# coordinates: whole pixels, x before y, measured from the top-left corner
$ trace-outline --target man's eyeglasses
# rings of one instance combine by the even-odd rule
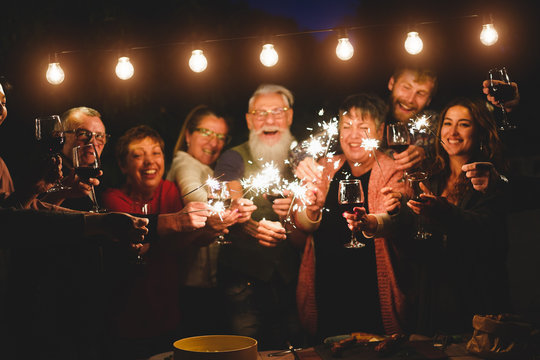
[[[259,120],[262,120],[267,118],[269,114],[273,115],[276,118],[280,119],[284,117],[285,113],[290,108],[286,107],[278,107],[280,108],[275,108],[271,110],[253,110],[249,113],[253,115]]]
[[[230,137],[228,135],[220,133],[217,133],[209,129],[203,128],[197,128],[193,130],[199,132],[202,136],[211,138],[214,137],[219,141],[224,143],[228,143],[230,141]]]
[[[110,135],[109,134],[98,132],[100,133],[92,132],[90,131],[85,129],[79,128],[79,129],[63,131],[66,133],[74,133],[77,139],[86,143],[89,143],[93,137],[95,138],[97,143],[103,145],[105,144],[110,137]]]

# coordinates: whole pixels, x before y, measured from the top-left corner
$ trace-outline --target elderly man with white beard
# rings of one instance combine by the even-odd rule
[[[299,263],[299,251],[287,237],[285,230],[279,221],[280,206],[291,203],[286,199],[276,199],[273,204],[263,195],[257,195],[253,200],[257,208],[250,221],[232,228],[228,236],[232,244],[221,247],[219,256],[218,281],[224,291],[227,323],[227,330],[234,334],[249,336],[259,340],[259,350],[285,348],[287,340],[296,345],[301,342],[300,328],[296,311],[295,292]],[[250,99],[246,117],[247,125],[250,131],[249,140],[223,153],[217,162],[214,174],[222,180],[229,181],[232,195],[240,198],[244,191],[240,180],[247,178],[260,172],[265,164],[271,162],[278,167],[283,178],[292,179],[292,171],[286,163],[290,146],[294,139],[290,132],[293,116],[293,96],[289,90],[281,86],[272,84],[263,84],[257,88]]]

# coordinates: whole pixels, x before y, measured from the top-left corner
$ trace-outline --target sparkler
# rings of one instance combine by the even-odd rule
[[[185,194],[181,196],[183,198],[192,193],[196,191],[204,186],[208,186],[213,187],[211,186],[216,186],[217,180],[218,179],[224,175],[225,174],[222,174],[215,178],[213,178],[209,176],[207,180],[204,183],[190,191]]]
[[[262,165],[262,169],[260,172],[247,178],[239,180],[241,184],[244,189],[243,197],[244,196],[251,192],[256,196],[261,194],[268,193],[271,187],[281,183],[281,178],[279,169],[275,166],[273,162],[268,162]]]
[[[361,147],[362,147],[367,151],[372,153],[381,171],[382,174],[382,169],[378,160],[376,154],[375,150],[379,147],[379,140],[371,138],[370,139],[367,131],[365,131],[366,137],[367,138],[362,139]]]
[[[424,133],[428,132],[440,141],[444,145],[443,141],[440,137],[435,134],[431,128],[431,122],[428,120],[434,115],[432,114],[420,113],[422,114],[417,114],[415,118],[411,119],[409,123],[410,129],[411,134],[418,133]]]

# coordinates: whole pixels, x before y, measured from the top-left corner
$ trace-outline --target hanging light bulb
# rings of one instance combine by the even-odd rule
[[[487,23],[489,24],[484,24],[480,35],[480,39],[482,43],[486,46],[490,46],[496,43],[498,39],[498,34],[492,23]]]
[[[130,61],[129,57],[120,57],[116,66],[115,70],[117,77],[121,79],[122,80],[127,80],[131,78],[133,76],[134,72],[134,68],[131,62]]]
[[[64,72],[59,63],[60,62],[53,62],[49,63],[48,68],[46,74],[46,78],[49,83],[53,85],[57,85],[61,84],[64,80],[65,76]]]
[[[207,60],[203,53],[203,51],[199,49],[197,49],[192,51],[192,55],[190,58],[189,62],[189,66],[191,70],[198,73],[204,71],[207,67]]]
[[[419,33],[415,31],[412,31],[407,34],[407,38],[405,41],[404,46],[407,52],[412,55],[415,55],[421,52],[423,48],[423,43],[420,37],[419,38]]]
[[[344,61],[351,59],[354,53],[354,49],[352,45],[349,40],[348,36],[345,34],[341,35],[338,40],[338,44],[336,47],[336,54],[338,58]]]
[[[270,43],[268,43],[263,45],[263,48],[260,54],[260,60],[263,65],[267,67],[271,67],[277,64],[278,60],[278,54],[276,50],[274,49],[274,45]]]

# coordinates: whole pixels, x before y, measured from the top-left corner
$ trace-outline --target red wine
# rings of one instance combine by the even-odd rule
[[[99,176],[100,170],[99,168],[89,167],[85,166],[83,167],[79,167],[75,168],[75,172],[83,182],[87,182],[90,178],[96,178]]]
[[[496,101],[503,102],[505,102],[511,100],[515,97],[515,88],[512,86],[508,84],[500,83],[493,83],[493,84],[489,86],[489,94],[494,97]]]
[[[414,200],[420,202],[424,202],[428,201],[424,199],[419,196],[423,193],[423,191],[420,187],[420,183],[426,180],[427,180],[427,174],[423,172],[416,172],[407,175],[407,180],[409,185],[412,189],[414,194],[412,200]]]
[[[39,142],[40,145],[43,149],[51,154],[56,154],[61,152],[62,151],[65,140],[65,139],[64,135],[50,135],[52,136],[43,137]]]
[[[341,213],[346,212],[354,213],[354,207],[363,207],[363,203],[341,203],[340,206],[340,211]]]
[[[408,144],[404,144],[404,145],[399,144],[397,145],[389,145],[389,147],[395,151],[395,152],[400,153],[406,150],[409,146]]]

